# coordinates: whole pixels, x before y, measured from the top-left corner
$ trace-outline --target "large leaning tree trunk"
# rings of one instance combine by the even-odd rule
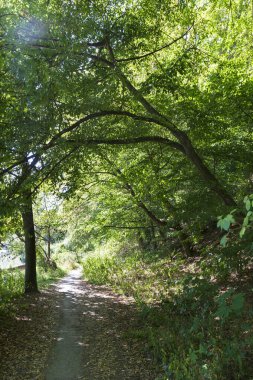
[[[105,39],[104,46],[109,54],[110,60],[104,57],[93,55],[90,56],[92,59],[105,65],[111,68],[122,83],[129,91],[132,95],[134,99],[146,109],[147,113],[154,118],[154,122],[163,127],[172,134],[181,145],[185,155],[199,173],[209,188],[211,190],[218,195],[225,205],[230,206],[236,206],[236,202],[233,197],[225,188],[215,175],[213,174],[197,151],[187,133],[181,130],[171,121],[164,115],[159,112],[142,94],[131,82],[121,69],[115,56],[111,45],[110,43],[108,35]],[[95,45],[90,42],[89,47],[95,47]]]
[[[205,182],[208,187],[220,197],[226,206],[236,206],[236,202],[233,198],[223,186],[218,179],[210,170],[206,165],[203,160],[197,152],[191,141],[189,137],[185,132],[180,130],[171,122],[163,115],[154,108],[142,95],[131,83],[128,79],[117,66],[113,66],[117,68],[116,72],[124,85],[125,85],[139,103],[141,103],[148,113],[157,118],[157,123],[165,127],[180,143],[184,149],[184,154],[197,170]]]

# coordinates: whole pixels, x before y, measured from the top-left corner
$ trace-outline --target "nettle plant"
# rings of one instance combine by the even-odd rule
[[[247,196],[245,196],[244,201],[245,210],[245,215],[243,218],[242,222],[240,221],[236,221],[234,215],[237,210],[237,209],[232,210],[231,212],[224,217],[222,216],[218,217],[218,221],[217,225],[222,231],[226,231],[225,235],[221,238],[220,244],[224,247],[225,247],[227,243],[232,230],[233,225],[234,226],[238,226],[240,239],[241,238],[243,238],[247,230],[251,229],[253,225],[253,194]]]

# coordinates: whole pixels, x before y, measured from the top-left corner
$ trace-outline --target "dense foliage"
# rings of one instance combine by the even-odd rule
[[[0,240],[18,253],[25,244],[26,258],[25,292],[37,292],[36,256],[41,267],[53,269],[65,259],[73,264],[91,251],[111,253],[106,259],[91,256],[85,263],[85,273],[93,281],[113,285],[139,300],[150,324],[154,350],[163,364],[168,379],[251,379],[248,356],[253,351],[247,328],[239,324],[242,319],[249,320],[249,275],[252,265],[252,132],[253,106],[252,33],[253,25],[252,2],[248,0],[160,0],[32,1],[0,0],[0,121],[1,131],[0,154]],[[6,292],[16,281],[11,274],[6,283]],[[159,334],[166,336],[166,342],[158,347]],[[0,291],[4,282],[5,274],[0,274]],[[135,256],[135,252],[148,258],[147,262]],[[147,274],[138,273],[143,266]],[[152,290],[151,278],[157,286]],[[16,286],[20,292],[19,277]],[[136,273],[129,277],[128,271]]]
[[[86,259],[83,266],[86,278],[97,284],[106,284],[123,293],[134,297],[139,307],[142,324],[142,328],[131,332],[135,337],[147,340],[156,361],[164,374],[162,379],[251,379],[253,372],[251,360],[251,354],[253,345],[252,336],[252,309],[251,305],[252,291],[247,286],[232,282],[224,281],[226,260],[220,257],[218,266],[215,258],[211,255],[201,262],[195,261],[188,261],[177,258],[172,260],[166,256],[152,252],[143,254],[137,250],[127,255],[104,255],[94,254]]]

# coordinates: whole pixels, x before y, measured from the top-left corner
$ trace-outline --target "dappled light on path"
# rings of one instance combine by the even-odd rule
[[[143,379],[150,380],[155,378],[150,359],[144,355],[139,344],[126,338],[127,329],[136,323],[136,314],[132,300],[114,294],[106,288],[88,284],[80,278],[82,273],[78,270],[74,270],[54,287],[61,294],[60,323],[59,328],[45,374],[45,380],[73,380],[77,379],[98,380],[139,380]]]

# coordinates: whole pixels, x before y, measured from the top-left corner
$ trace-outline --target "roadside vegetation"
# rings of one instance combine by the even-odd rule
[[[0,270],[0,314],[6,314],[10,313],[13,308],[13,304],[18,297],[23,297],[24,293],[24,270],[18,269],[14,269],[10,270]],[[37,272],[38,276],[38,282],[40,289],[45,289],[47,288],[65,275],[66,271],[60,268],[54,269],[51,268],[47,269],[39,267]]]
[[[251,268],[253,263],[251,253],[247,244],[233,241],[232,245],[225,247],[219,246],[219,236],[216,236],[216,244],[208,244],[205,240],[200,247],[202,253],[191,258],[185,258],[178,252],[171,253],[165,250],[159,251],[142,251],[137,247],[129,245],[128,251],[111,252],[90,253],[83,263],[84,277],[92,283],[106,285],[112,287],[116,291],[134,298],[138,307],[142,328],[127,332],[137,338],[147,341],[156,364],[164,374],[163,379],[175,379],[180,380],[191,379],[226,380],[253,379],[252,357],[253,347],[253,313],[252,302],[253,294]]]

